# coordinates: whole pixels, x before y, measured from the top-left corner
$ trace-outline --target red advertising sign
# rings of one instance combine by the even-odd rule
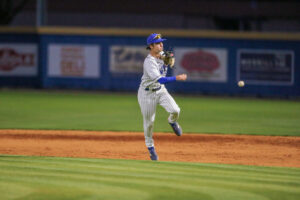
[[[11,76],[16,75],[20,76],[25,75],[25,76],[30,75],[37,75],[37,47],[36,45],[28,44],[0,44],[0,75],[4,75]]]
[[[191,81],[219,82],[227,82],[227,50],[220,48],[205,48],[177,47],[174,52],[176,60],[175,67],[173,71],[174,75],[184,73],[188,74],[188,80]]]
[[[215,53],[206,52],[202,50],[197,50],[199,51],[186,53],[183,57],[181,61],[181,66],[187,70],[191,72],[193,71],[202,72],[209,72],[211,73],[220,67],[220,62],[218,58]]]

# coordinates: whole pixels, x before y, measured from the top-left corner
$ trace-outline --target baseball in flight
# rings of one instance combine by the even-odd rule
[[[239,88],[240,87],[244,87],[245,84],[244,81],[240,80],[238,83]]]

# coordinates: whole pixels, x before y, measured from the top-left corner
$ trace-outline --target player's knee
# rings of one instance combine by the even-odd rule
[[[172,113],[172,114],[179,115],[180,111],[180,108],[179,107],[175,107]]]
[[[146,125],[145,129],[147,132],[152,132],[153,128],[153,124],[147,124],[147,127]]]
[[[151,129],[154,125],[154,121],[150,120],[145,124],[147,129]]]

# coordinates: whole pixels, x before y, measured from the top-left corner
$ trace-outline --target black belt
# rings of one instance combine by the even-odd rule
[[[144,89],[147,91],[153,91],[151,92],[157,91],[161,89],[161,86],[157,87],[159,88],[152,88],[154,89],[146,88]]]

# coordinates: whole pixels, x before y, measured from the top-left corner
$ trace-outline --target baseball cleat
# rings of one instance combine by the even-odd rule
[[[154,161],[158,160],[158,157],[154,147],[148,147],[148,148],[150,155],[151,160],[155,160]]]
[[[174,132],[177,136],[181,136],[182,134],[182,130],[180,126],[177,122],[173,122],[175,123],[169,123],[171,126]]]

